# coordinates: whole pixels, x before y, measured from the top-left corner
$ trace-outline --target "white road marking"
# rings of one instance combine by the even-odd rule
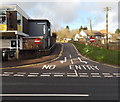
[[[78,57],[78,60],[83,63],[87,64],[87,61],[82,61],[80,57]]]
[[[13,74],[13,72],[2,72],[5,74]]]
[[[90,77],[87,75],[79,75],[79,77]]]
[[[37,77],[39,75],[32,75],[30,74],[26,77]]]
[[[17,72],[17,74],[26,74],[26,72]]]
[[[23,76],[25,75],[19,74],[15,74],[12,76]]]
[[[78,74],[76,70],[74,70],[76,76],[78,76]]]
[[[73,75],[67,75],[67,77],[77,77],[79,76]]]
[[[41,73],[44,74],[52,74],[50,73]]]
[[[80,65],[86,70],[87,70],[85,66],[86,65]]]
[[[92,64],[92,68],[93,67],[97,70],[99,70],[98,66],[93,66]]]
[[[0,94],[0,96],[5,96],[3,97],[7,96],[6,97],[12,96],[10,97],[14,96],[12,97],[16,96],[20,96],[18,97],[25,96],[32,96],[30,97],[39,96],[51,96],[52,97],[59,96],[63,97],[61,96],[66,96],[77,97],[75,96],[82,97],[80,96],[88,97],[90,95],[88,94]]]
[[[34,74],[38,75],[40,73],[31,73],[29,74]]]
[[[80,74],[88,74],[86,73],[77,73]]]
[[[52,73],[55,74],[66,74],[64,73]]]
[[[72,58],[71,53],[70,56],[69,54],[70,58]]]
[[[109,73],[101,73],[105,76],[103,77],[112,77],[114,76]]]
[[[114,73],[112,74],[116,76],[116,77],[120,77],[120,73]]]
[[[42,69],[51,70],[52,70],[56,68],[56,65],[43,65]]]
[[[87,73],[78,73],[79,75],[79,77],[89,77]]]
[[[63,75],[53,75],[56,77],[63,77]]]
[[[2,76],[10,76],[10,74],[2,74]]]
[[[75,73],[74,73],[68,73],[66,74],[75,75]]]
[[[50,77],[50,75],[41,75],[39,76],[46,77]]]
[[[70,60],[73,65],[73,60],[72,59]]]
[[[75,65],[76,70],[80,70],[78,69],[82,70],[81,66],[79,65]]]
[[[101,77],[99,73],[91,73],[92,77]]]
[[[67,61],[67,58],[65,56],[63,61],[60,61],[61,64],[62,62],[62,64]]]

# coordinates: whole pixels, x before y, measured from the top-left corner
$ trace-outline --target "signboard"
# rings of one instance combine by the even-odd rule
[[[92,42],[90,43],[95,42],[95,38],[94,37],[90,37],[90,42]]]
[[[40,44],[41,43],[40,39],[36,38],[34,41],[35,44]]]

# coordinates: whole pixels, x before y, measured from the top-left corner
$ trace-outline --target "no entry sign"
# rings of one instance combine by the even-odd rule
[[[40,44],[40,42],[41,42],[39,38],[36,38],[34,41],[35,44]]]
[[[90,37],[90,42],[92,42],[90,43],[95,42],[95,38],[94,37]]]

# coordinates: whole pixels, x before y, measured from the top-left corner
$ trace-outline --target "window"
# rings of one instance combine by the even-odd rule
[[[0,24],[6,24],[6,11],[1,9],[0,10]]]
[[[16,47],[17,43],[16,45],[16,40],[12,40],[11,43],[11,47]],[[20,41],[18,39],[18,47],[20,47]]]
[[[22,31],[22,29],[21,24],[22,26],[21,21],[22,17],[20,13],[17,12],[17,29],[18,31]]]
[[[45,31],[45,25],[43,25],[43,34],[47,33]]]

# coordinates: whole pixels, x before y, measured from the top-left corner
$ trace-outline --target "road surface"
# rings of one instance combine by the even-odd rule
[[[1,95],[3,100],[110,100],[118,100],[118,79],[120,76],[120,74],[118,70],[120,68],[105,65],[89,60],[81,56],[72,44],[68,43],[62,43],[61,51],[60,52],[58,57],[50,61],[48,61],[44,63],[31,64],[27,65],[23,65],[16,67],[12,67],[4,68],[2,69],[2,73],[0,74],[2,77],[2,92],[0,95],[0,97]]]

